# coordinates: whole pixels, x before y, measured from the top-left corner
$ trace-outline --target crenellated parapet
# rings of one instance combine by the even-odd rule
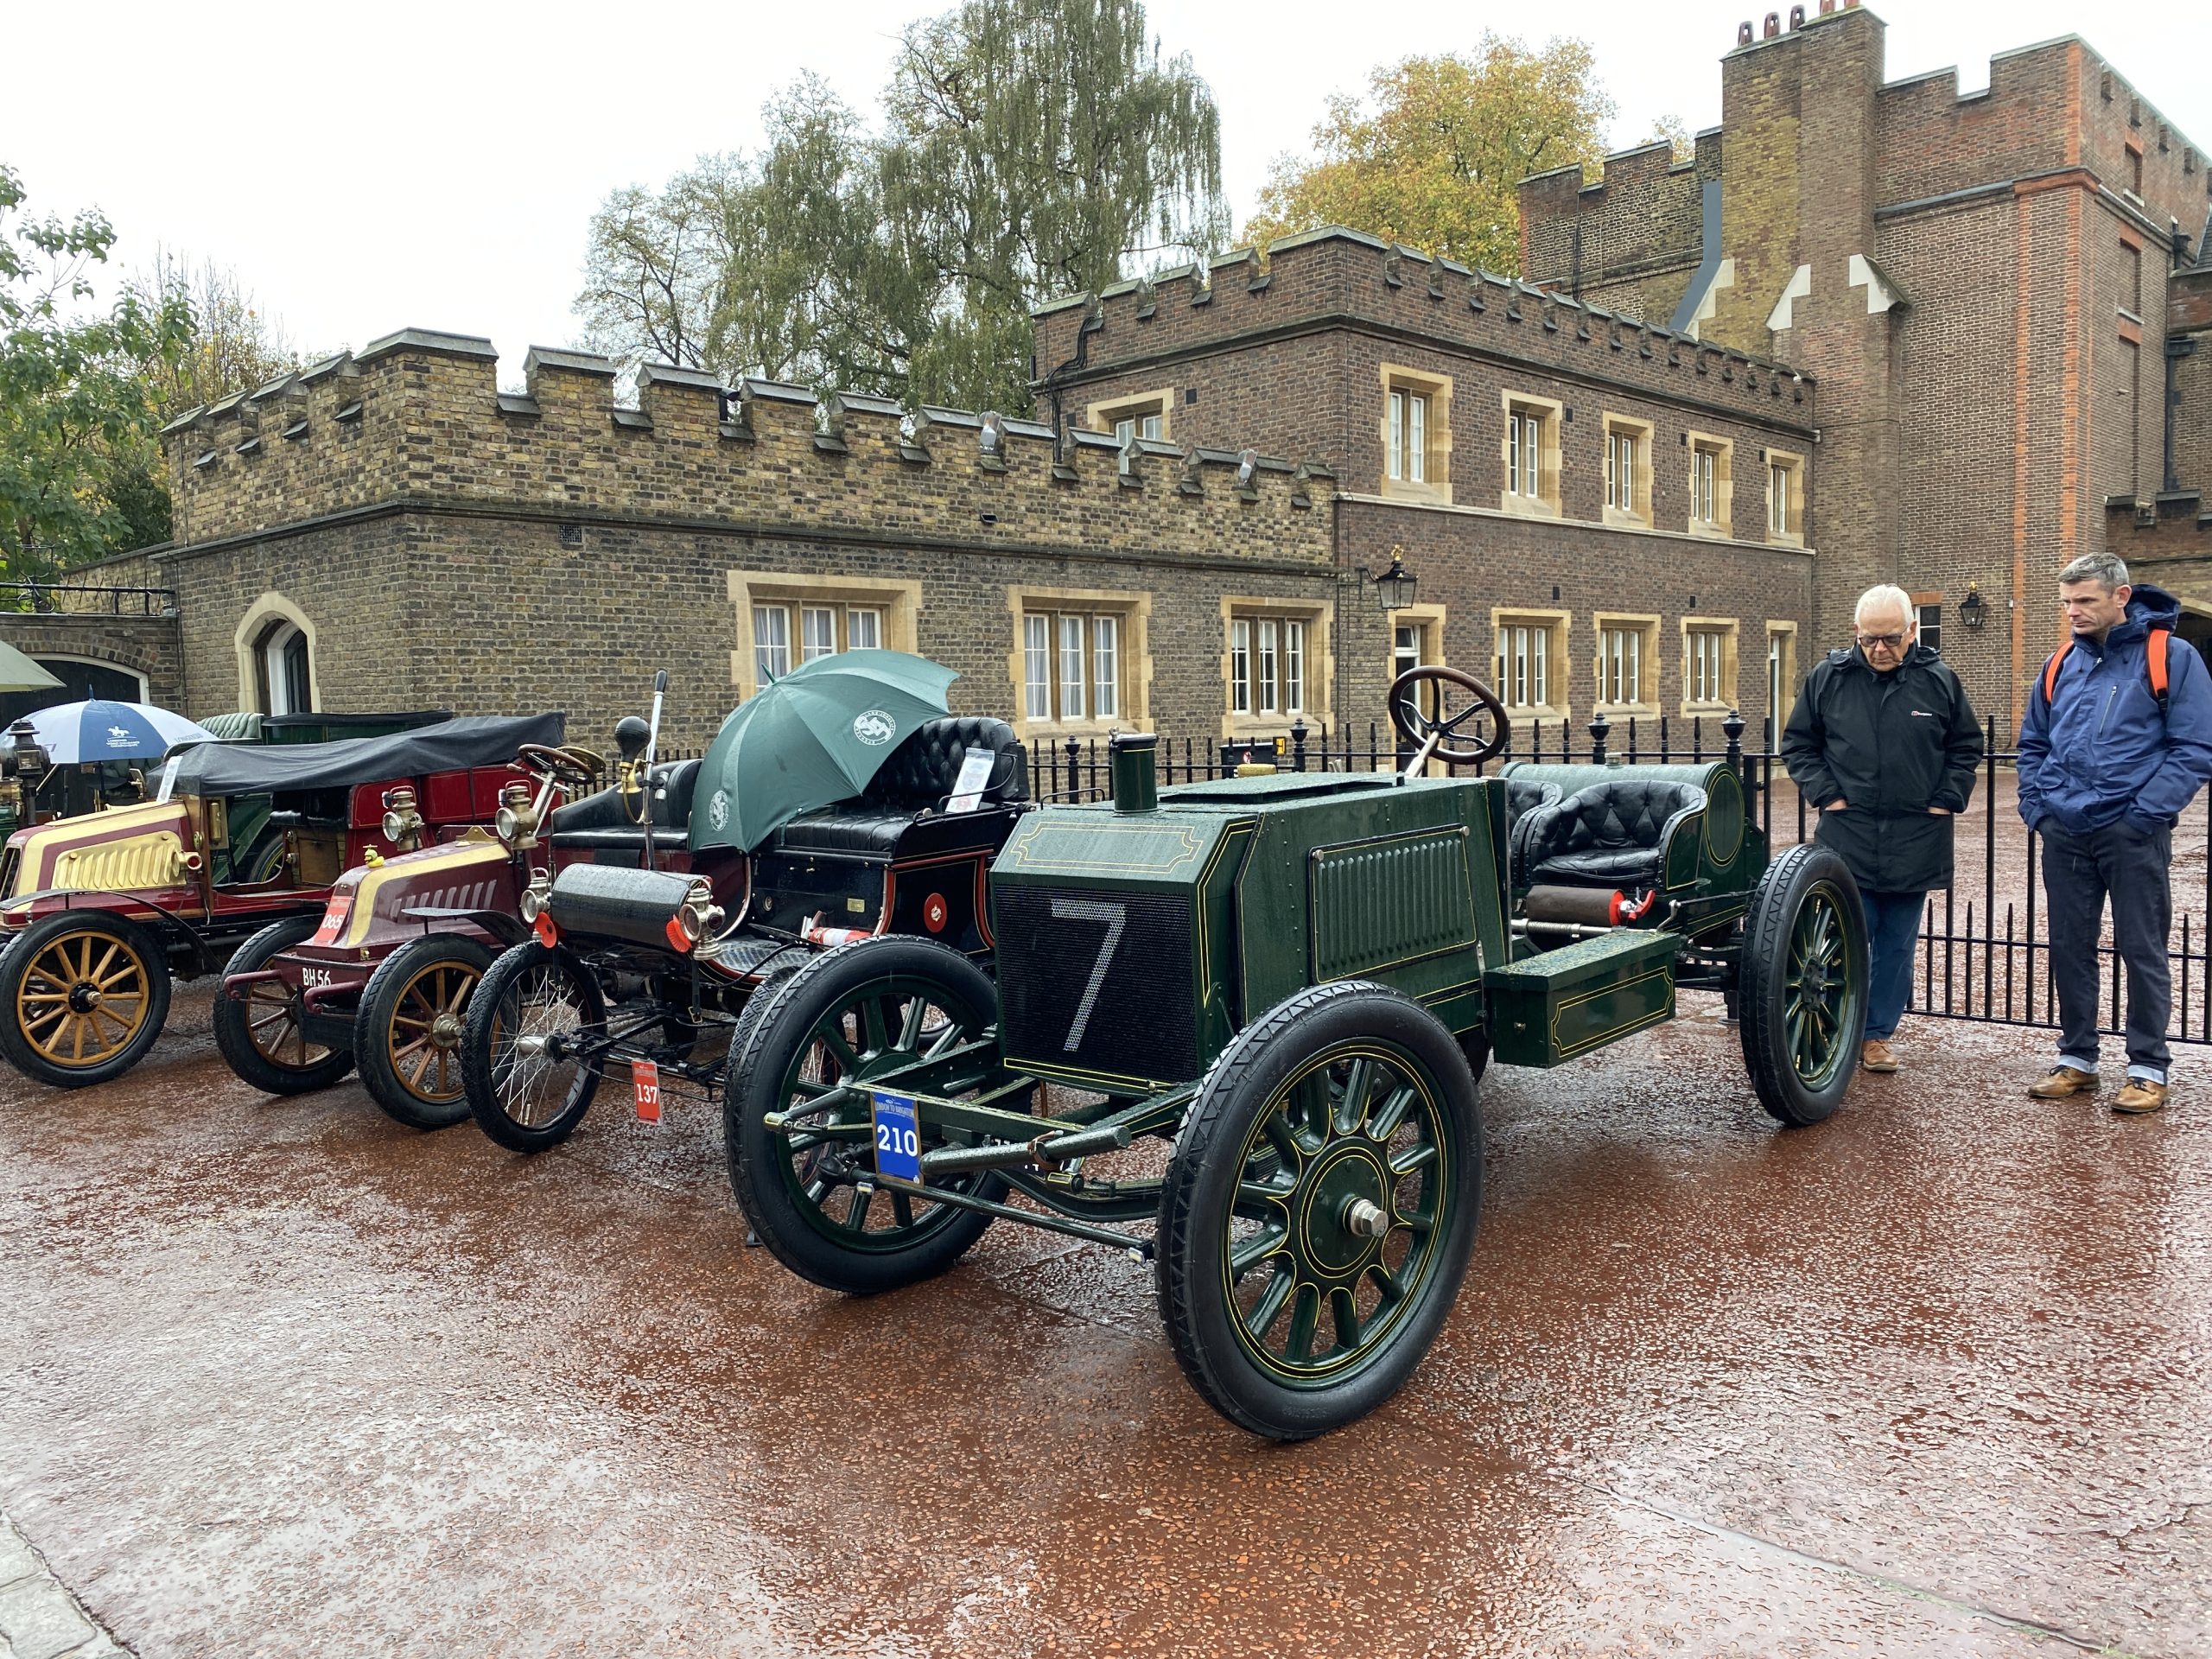
[[[528,355],[523,392],[499,391],[495,348],[483,338],[409,329],[184,416],[164,429],[179,544],[188,547],[392,506],[472,505],[548,516],[866,531],[875,536],[1083,545],[1109,512],[1120,539],[1230,556],[1329,562],[1328,470],[1252,454],[1138,442],[1126,451],[1091,433],[1056,443],[1050,426],[990,414],[928,407],[910,417],[893,402],[747,378],[731,387],[698,371],[649,364],[638,374],[635,407],[616,403],[617,364],[599,355],[537,347]]]
[[[1425,254],[1342,227],[1330,226],[1279,239],[1265,250],[1241,249],[1210,263],[1048,302],[1036,312],[1041,407],[1047,407],[1054,385],[1072,387],[1103,375],[1134,373],[1138,364],[1265,340],[1294,330],[1354,324],[1392,329],[1449,351],[1514,361],[1568,377],[1590,375],[1657,398],[1688,398],[1750,420],[1810,423],[1811,382],[1786,364],[1704,343],[1557,292]]]

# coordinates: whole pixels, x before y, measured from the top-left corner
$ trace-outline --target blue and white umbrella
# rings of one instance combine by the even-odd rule
[[[142,763],[159,760],[173,747],[188,742],[213,741],[213,734],[186,717],[152,705],[96,699],[46,708],[29,715],[38,744],[57,766],[111,760]]]

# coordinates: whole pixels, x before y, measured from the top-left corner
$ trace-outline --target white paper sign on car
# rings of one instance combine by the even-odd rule
[[[162,771],[156,798],[156,802],[164,804],[170,800],[176,776],[182,756],[171,757]]]
[[[966,753],[946,809],[950,813],[968,813],[977,810],[988,783],[995,756],[980,749],[970,749]]]

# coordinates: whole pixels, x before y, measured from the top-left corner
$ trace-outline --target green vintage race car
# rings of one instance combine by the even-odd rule
[[[1417,1365],[1450,1310],[1476,1236],[1484,1159],[1476,1079],[1489,1062],[1551,1067],[1672,1017],[1682,986],[1722,991],[1738,1012],[1746,1069],[1762,1105],[1785,1125],[1815,1123],[1833,1112],[1851,1084],[1866,1007],[1866,931],[1853,879],[1832,853],[1796,846],[1771,860],[1732,767],[1512,767],[1503,778],[1424,777],[1431,763],[1479,764],[1503,747],[1506,713],[1485,688],[1451,669],[1416,669],[1391,687],[1390,715],[1415,753],[1401,775],[1270,773],[1156,791],[1151,737],[1116,739],[1112,803],[1037,810],[1017,826],[990,871],[996,975],[928,938],[875,938],[826,952],[769,992],[741,1031],[726,1084],[727,1149],[736,1197],[763,1243],[792,1271],[846,1293],[883,1292],[944,1271],[996,1219],[1050,1229],[1154,1262],[1161,1313],[1183,1371],[1212,1406],[1251,1432],[1287,1440],[1332,1430],[1387,1400]]]

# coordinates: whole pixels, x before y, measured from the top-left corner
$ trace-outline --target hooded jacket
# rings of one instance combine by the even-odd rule
[[[1831,652],[1814,671],[1791,713],[1780,747],[1784,763],[1808,802],[1822,810],[1840,798],[1845,810],[1822,810],[1815,839],[1842,856],[1861,889],[1877,893],[1912,893],[1948,887],[1952,879],[1954,819],[1930,810],[1961,813],[1970,798],[1985,747],[1981,728],[1955,673],[1931,650],[1916,645],[1894,672],[1878,675],[1857,647]]]
[[[2198,650],[2176,635],[2169,636],[2169,698],[2163,715],[2151,687],[2147,664],[2148,635],[2152,627],[2174,628],[2179,614],[2178,601],[2158,587],[2137,584],[2123,617],[2101,643],[2076,635],[2046,704],[2040,672],[2028,691],[2018,747],[2018,810],[2031,830],[2050,819],[2079,835],[2126,820],[2145,829],[2172,825],[2212,772],[2212,678]]]

